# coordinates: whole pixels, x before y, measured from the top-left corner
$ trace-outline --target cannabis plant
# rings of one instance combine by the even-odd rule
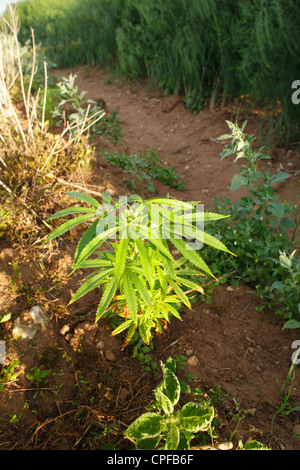
[[[51,240],[62,235],[73,227],[83,223],[90,224],[77,245],[72,268],[72,274],[76,269],[89,268],[94,269],[77,291],[71,300],[71,304],[96,288],[102,287],[102,295],[96,313],[96,321],[107,315],[121,320],[113,332],[113,336],[127,330],[124,346],[129,342],[136,330],[147,345],[151,341],[153,328],[160,333],[172,315],[181,319],[178,309],[182,304],[191,309],[190,299],[188,295],[189,291],[204,293],[200,284],[191,280],[191,276],[198,278],[202,275],[214,276],[210,269],[196,250],[204,243],[215,249],[229,252],[225,245],[217,239],[203,230],[205,221],[221,219],[225,216],[214,213],[204,212],[203,207],[195,202],[187,203],[166,198],[154,198],[143,201],[140,196],[120,197],[118,201],[112,204],[110,195],[102,193],[103,205],[87,194],[73,192],[68,195],[88,204],[88,207],[77,207],[64,209],[51,216],[49,220],[68,215],[77,215],[74,219],[67,221],[54,230],[47,240]],[[176,249],[179,256],[172,256]],[[104,249],[104,241],[109,249]],[[169,244],[173,245],[173,251]]]

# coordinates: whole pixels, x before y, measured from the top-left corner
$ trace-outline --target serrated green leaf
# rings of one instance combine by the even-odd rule
[[[136,296],[135,291],[130,280],[130,276],[126,270],[124,271],[123,280],[123,288],[128,308],[134,322],[136,322],[137,317],[138,305],[138,301]]]
[[[212,421],[214,417],[214,410],[212,407],[201,405],[203,404],[190,402],[184,405],[181,410],[180,415],[180,423],[183,428],[188,431],[194,433],[201,431],[205,431],[209,428]]]
[[[152,304],[150,295],[147,289],[143,283],[140,280],[132,271],[129,267],[128,269],[128,273],[130,277],[131,283],[132,281],[135,285],[137,289],[137,291],[144,301],[149,308],[151,309],[153,308],[153,304]]]
[[[71,192],[66,194],[71,197],[87,203],[92,205],[94,207],[98,208],[101,204],[94,198],[84,193],[76,192]]]
[[[171,279],[169,279],[169,283],[172,287],[173,289],[184,304],[189,308],[191,308],[191,306],[190,302],[188,298],[181,288],[176,284],[176,282]]]
[[[68,221],[62,224],[49,235],[44,243],[46,243],[51,240],[60,236],[68,231],[72,228],[83,223],[91,218],[90,214],[87,215],[85,214]]]
[[[116,285],[118,285],[121,278],[123,274],[125,267],[127,255],[128,239],[129,238],[122,238],[119,243],[118,247],[116,251],[115,266],[115,275]]]
[[[171,240],[174,245],[180,252],[184,257],[197,267],[208,274],[213,277],[215,277],[212,273],[210,269],[201,257],[196,252],[192,250],[188,250],[186,247],[186,243],[182,240],[171,237]]]
[[[180,320],[182,320],[180,315],[176,308],[171,304],[169,304],[165,302],[164,304],[169,311],[170,312],[171,312],[173,316],[174,316]]]
[[[271,177],[271,181],[272,183],[285,181],[286,179],[290,178],[290,174],[283,172],[278,172],[278,173],[274,175]]]
[[[161,270],[160,266],[157,266],[156,268],[158,279],[160,283],[162,290],[165,296],[167,293],[167,286],[168,288],[167,280],[166,276],[163,273],[162,268]]]
[[[115,228],[111,228],[111,229],[96,235],[87,245],[83,247],[79,255],[77,260],[74,264],[73,269],[74,270],[80,267],[81,263],[82,262],[83,262],[92,255],[95,251],[95,250],[99,248],[104,241],[108,239],[111,235],[115,233]]]
[[[133,321],[132,323],[128,330],[123,347],[124,348],[131,340],[136,330],[137,326]]]
[[[82,263],[81,264],[81,268],[98,268],[106,266],[113,266],[113,264],[111,260],[107,259],[96,258],[96,259],[87,260]]]
[[[112,331],[111,335],[114,336],[119,334],[128,328],[132,326],[133,322],[132,320],[126,320]]]
[[[139,332],[141,337],[145,344],[149,344],[150,343],[151,337],[149,330],[144,322],[140,322],[138,325]]]
[[[139,239],[137,239],[136,241],[135,239],[135,244],[138,250],[140,256],[140,260],[142,264],[146,278],[148,282],[151,287],[153,286],[153,282],[152,267],[151,261],[149,257],[147,248],[144,243],[144,242]]]
[[[67,208],[57,212],[49,217],[47,220],[51,220],[68,215],[71,215],[77,213],[88,213],[96,215],[96,211],[94,208],[78,207],[74,207],[70,208]]]
[[[111,269],[107,269],[102,271],[91,277],[78,289],[72,298],[70,302],[70,304],[74,303],[77,300],[92,290],[98,287],[105,282],[106,277],[111,275],[114,269],[112,267]]]
[[[162,437],[158,436],[157,437],[145,439],[136,440],[135,444],[137,449],[140,450],[154,450],[158,445],[161,440],[161,438]]]
[[[109,306],[115,294],[116,290],[115,280],[113,276],[110,281],[106,284],[101,300],[97,309],[96,316],[96,321],[98,321],[103,315]]]
[[[204,294],[203,288],[201,286],[194,282],[190,280],[177,276],[176,279],[182,284],[203,294]]]

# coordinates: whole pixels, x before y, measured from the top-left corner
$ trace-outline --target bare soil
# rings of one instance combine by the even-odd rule
[[[158,366],[158,371],[145,371],[129,347],[122,350],[122,337],[111,337],[112,326],[105,320],[95,324],[94,315],[99,300],[95,293],[68,306],[68,302],[82,281],[84,273],[69,278],[70,266],[80,231],[72,231],[52,255],[46,273],[42,269],[38,258],[24,261],[18,257],[23,248],[8,240],[0,239],[0,313],[12,313],[11,320],[0,325],[1,338],[6,339],[7,363],[14,359],[20,360],[15,369],[16,375],[0,394],[0,449],[131,449],[132,445],[124,439],[122,433],[153,399],[153,389],[160,380],[159,361],[188,354],[198,358],[197,364],[178,371],[181,379],[187,380],[185,373],[190,374],[191,388],[197,387],[211,397],[218,414],[216,429],[220,441],[231,441],[236,449],[240,440],[256,439],[274,450],[300,450],[300,440],[292,435],[299,432],[300,412],[293,412],[286,417],[277,416],[271,434],[271,420],[280,403],[279,385],[283,388],[291,365],[292,343],[299,338],[294,330],[282,330],[283,322],[270,311],[256,312],[260,301],[245,285],[234,286],[222,285],[214,288],[209,306],[199,299],[193,305],[193,310],[182,312],[182,321],[172,320],[164,335],[154,337],[151,356]],[[181,96],[165,97],[146,82],[131,82],[109,75],[99,68],[79,68],[70,70],[60,70],[60,74],[76,73],[79,89],[87,92],[86,98],[105,100],[107,115],[114,109],[121,120],[123,135],[119,146],[100,140],[99,147],[112,151],[143,152],[150,148],[158,150],[164,164],[175,166],[185,189],[179,192],[155,181],[156,195],[163,196],[167,194],[185,201],[201,201],[206,205],[216,196],[240,197],[241,192],[232,193],[227,189],[238,167],[230,159],[219,162],[222,145],[215,140],[227,131],[226,119],[231,120],[230,110],[206,107],[196,115],[187,112]],[[109,190],[115,198],[130,193],[125,183],[128,175],[107,163],[98,150],[89,175],[84,175],[78,184],[90,184],[97,191]],[[281,197],[295,203],[299,195],[299,180],[300,160],[295,147],[290,150],[273,146],[269,166],[272,172],[282,170],[291,172],[291,177],[275,189]],[[41,307],[48,320],[47,327],[37,333],[33,340],[14,341],[11,336],[13,321],[42,299]],[[300,404],[300,379],[298,365],[289,401],[292,407]],[[259,123],[256,114],[250,114],[246,131],[258,135]],[[39,385],[27,376],[37,370],[51,371]],[[18,258],[18,279],[10,262]],[[104,349],[97,349],[98,340],[103,340]],[[145,187],[143,197],[153,196]]]

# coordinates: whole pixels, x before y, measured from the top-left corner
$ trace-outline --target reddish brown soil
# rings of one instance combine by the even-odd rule
[[[47,329],[38,333],[35,341],[11,342],[11,321],[2,325],[2,333],[7,335],[8,359],[19,357],[21,366],[17,368],[18,380],[8,386],[0,395],[0,448],[30,449],[34,448],[51,449],[102,449],[105,443],[120,448],[130,448],[130,444],[122,439],[122,433],[130,422],[143,412],[153,397],[152,392],[161,375],[144,371],[130,349],[122,350],[122,338],[110,336],[111,327],[104,321],[94,325],[94,314],[98,300],[93,294],[68,307],[68,302],[82,279],[82,273],[74,278],[68,278],[69,268],[79,234],[75,231],[59,251],[54,253],[49,271],[58,280],[53,290],[47,295],[48,303],[41,306],[49,319]],[[219,387],[219,400],[214,402],[220,418],[216,430],[220,441],[232,441],[235,449],[239,440],[257,439],[273,449],[300,450],[300,441],[292,436],[299,429],[300,413],[296,412],[275,419],[273,433],[270,432],[272,418],[280,403],[278,383],[283,387],[291,365],[292,343],[298,337],[295,331],[282,329],[283,322],[268,310],[258,314],[256,307],[261,302],[246,286],[240,285],[228,290],[225,284],[213,290],[210,306],[200,300],[193,304],[193,310],[182,313],[182,321],[172,320],[165,334],[154,339],[153,360],[157,362],[184,354],[189,350],[198,358],[197,367],[185,365],[185,372],[193,374],[192,388],[197,387],[208,394]],[[162,196],[170,195],[184,201],[199,200],[206,204],[216,196],[229,195],[232,199],[239,197],[241,193],[230,193],[228,187],[238,167],[231,159],[220,162],[219,154],[223,146],[215,140],[227,131],[226,119],[232,120],[229,111],[206,107],[196,115],[187,112],[181,96],[164,97],[145,82],[134,83],[109,76],[97,68],[71,70],[63,70],[61,74],[76,73],[79,89],[87,92],[86,98],[105,100],[108,115],[112,110],[117,111],[123,132],[122,143],[117,146],[101,141],[101,148],[131,152],[144,151],[150,148],[158,150],[163,162],[175,166],[185,187],[184,191],[177,191],[154,181],[156,194]],[[8,241],[1,241],[2,255],[0,262],[0,312],[12,312],[12,321],[28,307],[25,296],[11,286],[13,271],[9,264],[11,247]],[[291,178],[277,188],[278,195],[294,203],[299,195],[299,180],[300,160],[295,150],[273,147],[270,167],[273,172],[280,170],[291,171]],[[94,190],[110,189],[115,197],[130,193],[125,185],[126,175],[103,160],[100,151],[88,176],[77,183],[95,184]],[[50,285],[36,260],[32,260],[31,265],[19,263],[20,281],[28,286],[30,293],[38,285],[45,287]],[[45,390],[36,396],[35,384],[26,377],[31,368],[48,368],[57,373],[44,386]],[[299,369],[297,369],[289,401],[292,406],[300,405],[300,384]],[[45,361],[45,352],[61,350],[70,361],[60,358],[56,363],[53,358]],[[259,125],[256,116],[250,114],[246,130],[257,135]],[[101,337],[106,347],[101,353],[96,349],[95,344]],[[115,355],[112,362],[105,357],[107,348]],[[61,328],[66,325],[71,327],[65,336],[61,332]],[[10,422],[12,414],[19,417],[14,423]],[[154,196],[145,189],[143,196]],[[56,384],[60,384],[60,393],[56,392]],[[23,409],[27,401],[31,409]]]

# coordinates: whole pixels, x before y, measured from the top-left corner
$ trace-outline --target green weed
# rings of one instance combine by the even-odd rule
[[[161,159],[156,150],[150,149],[143,155],[136,151],[132,154],[126,154],[124,151],[121,155],[116,152],[112,153],[107,152],[103,154],[104,159],[113,165],[123,169],[123,170],[131,176],[128,176],[126,183],[130,190],[143,192],[143,188],[146,186],[148,191],[155,192],[152,180],[157,180],[166,185],[179,190],[183,190],[184,184],[178,180],[178,175],[175,171],[175,166],[165,167],[161,165]]]
[[[98,287],[102,287],[102,296],[96,312],[96,322],[105,316],[109,316],[122,319],[122,323],[113,330],[113,336],[127,330],[125,345],[132,339],[134,332],[138,331],[145,344],[150,344],[153,329],[160,333],[173,315],[180,319],[178,308],[182,304],[191,309],[191,304],[187,293],[183,289],[187,287],[190,292],[204,292],[200,284],[190,280],[187,276],[213,275],[209,267],[192,247],[188,246],[190,240],[198,237],[213,248],[227,252],[226,246],[214,237],[195,227],[196,221],[221,219],[222,215],[197,211],[197,203],[193,202],[189,204],[167,198],[154,198],[143,201],[139,195],[121,198],[112,205],[110,195],[102,193],[103,205],[87,194],[79,193],[68,193],[71,197],[88,204],[88,207],[76,207],[65,209],[51,216],[49,220],[69,215],[76,215],[76,217],[64,223],[54,230],[45,243],[61,236],[71,228],[89,220],[91,223],[78,244],[73,262],[72,273],[79,268],[95,268],[94,272],[90,274],[72,298],[72,303]],[[167,243],[167,238],[181,255],[175,260]],[[109,249],[97,251],[104,242],[109,245]]]
[[[277,314],[288,320],[299,320],[298,307],[297,262],[294,256],[294,250],[299,223],[297,217],[298,208],[285,201],[281,201],[274,189],[273,184],[280,181],[284,181],[289,178],[289,174],[281,172],[271,176],[269,169],[263,172],[257,167],[265,160],[270,158],[260,150],[253,150],[252,145],[254,137],[245,135],[243,131],[246,123],[240,128],[235,124],[227,122],[232,134],[223,136],[219,139],[231,139],[231,144],[225,148],[221,154],[221,159],[234,155],[236,161],[242,159],[245,163],[240,172],[233,177],[230,188],[232,192],[243,187],[248,193],[233,203],[229,198],[215,199],[214,204],[214,210],[230,215],[230,224],[225,218],[216,236],[221,240],[226,240],[226,245],[236,253],[236,258],[230,258],[225,255],[221,259],[217,254],[204,249],[201,254],[217,274],[229,270],[236,269],[236,277],[255,289],[263,301],[260,310],[267,306],[273,308]],[[293,260],[287,261],[289,255],[282,254],[293,252]],[[207,225],[206,230],[211,230]],[[289,234],[293,231],[293,237]]]

